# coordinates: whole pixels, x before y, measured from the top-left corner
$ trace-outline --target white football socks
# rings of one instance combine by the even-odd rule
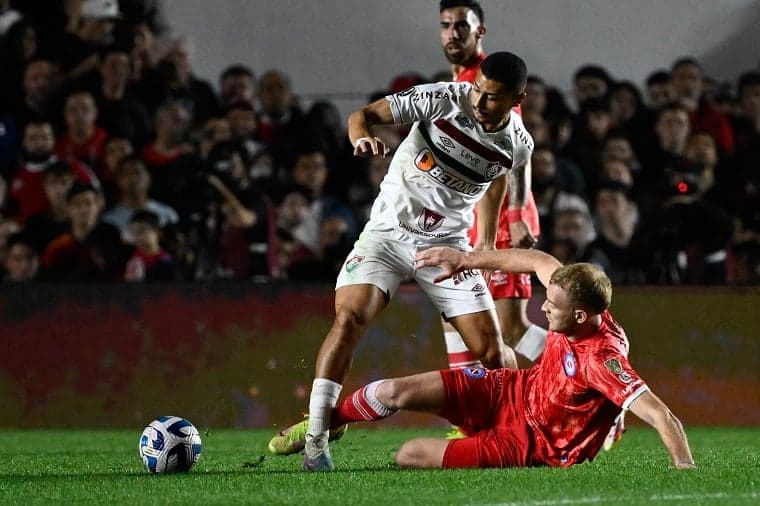
[[[521,338],[515,347],[514,351],[524,356],[533,362],[540,356],[544,349],[546,340],[547,331],[544,329],[534,324],[531,324]]]
[[[478,359],[467,347],[459,333],[456,331],[445,331],[444,335],[448,358],[449,366],[452,369],[468,367],[482,367],[481,363]]]
[[[327,442],[331,414],[336,405],[339,396],[343,386],[333,381],[323,378],[315,378],[313,382],[309,405],[309,416],[308,427],[306,437],[307,443],[316,438]]]

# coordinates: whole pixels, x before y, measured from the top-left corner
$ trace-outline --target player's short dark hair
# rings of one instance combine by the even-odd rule
[[[740,98],[746,87],[755,86],[760,85],[760,72],[751,71],[743,74],[739,77],[737,84],[737,94]]]
[[[577,69],[573,77],[573,81],[576,82],[581,78],[586,77],[599,79],[605,82],[608,87],[613,83],[613,80],[609,73],[602,66],[594,64],[586,64]]]
[[[160,230],[160,221],[159,216],[155,213],[148,210],[138,210],[133,213],[129,219],[129,223],[139,223],[144,224],[156,230]]]
[[[678,59],[672,64],[671,69],[671,73],[681,67],[686,66],[694,66],[698,68],[702,72],[703,70],[701,65],[696,58],[691,56],[686,56],[688,57],[683,57]]]
[[[646,82],[646,86],[652,86],[656,85],[667,84],[670,80],[670,73],[665,70],[659,70],[652,73],[647,77]]]
[[[482,25],[484,22],[484,13],[482,7],[478,1],[472,0],[440,0],[440,12],[446,9],[458,7],[465,7],[471,9],[474,13]]]
[[[610,279],[601,269],[589,263],[574,263],[559,268],[551,275],[550,283],[559,286],[568,294],[571,305],[575,308],[581,308],[589,310],[594,314],[599,314],[610,307],[612,296],[612,288]]]
[[[234,64],[229,66],[224,69],[220,76],[220,80],[222,81],[229,77],[248,77],[254,80],[254,74],[252,70],[248,67],[244,65],[240,64]]]
[[[524,61],[518,56],[510,52],[503,51],[493,53],[487,56],[480,65],[480,69],[482,73],[486,78],[500,82],[512,93],[523,93],[527,82],[527,67]]]

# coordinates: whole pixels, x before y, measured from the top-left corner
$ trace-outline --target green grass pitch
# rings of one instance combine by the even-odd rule
[[[719,505],[760,504],[760,428],[687,428],[699,469],[691,471],[672,470],[668,457],[655,432],[647,428],[631,427],[615,450],[600,454],[595,461],[567,469],[540,468],[501,470],[422,471],[401,470],[394,464],[394,453],[405,440],[418,436],[442,436],[442,429],[391,429],[367,430],[355,427],[331,447],[337,468],[333,473],[309,474],[301,471],[301,456],[278,457],[267,454],[266,445],[273,431],[213,431],[199,427],[204,444],[202,458],[192,472],[182,475],[149,475],[144,469],[136,451],[141,430],[127,431],[0,431],[0,504],[214,504],[381,505],[385,506],[470,504],[541,506],[603,504],[626,505],[650,504]]]

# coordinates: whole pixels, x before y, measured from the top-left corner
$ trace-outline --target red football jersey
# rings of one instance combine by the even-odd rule
[[[509,205],[509,199],[506,195],[499,214],[496,247],[499,249],[506,249],[511,247],[509,229],[509,223],[507,219],[507,212]],[[540,233],[538,211],[531,191],[529,192],[526,204],[523,208],[523,216],[530,229],[532,234],[537,238]],[[455,82],[467,82],[474,83],[480,65],[487,55],[480,53],[475,61],[469,66],[464,69],[457,77]],[[477,236],[477,207],[475,210],[475,219],[473,227],[469,230],[470,244],[474,246]],[[521,115],[521,109],[519,105],[512,110]]]
[[[627,359],[629,345],[625,332],[606,310],[602,315],[602,325],[596,334],[580,341],[572,342],[563,334],[552,331],[547,334],[546,347],[536,366],[529,369],[526,390],[527,420],[535,432],[536,452],[543,461],[552,466],[566,466],[593,459],[601,447],[616,415],[649,388],[632,368]]]

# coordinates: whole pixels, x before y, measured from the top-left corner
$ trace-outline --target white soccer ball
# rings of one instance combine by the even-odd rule
[[[202,445],[200,435],[196,428],[186,419],[174,416],[163,416],[151,422],[142,433],[139,444],[139,453],[147,469],[152,473],[163,473],[188,472],[197,461],[202,451]]]

